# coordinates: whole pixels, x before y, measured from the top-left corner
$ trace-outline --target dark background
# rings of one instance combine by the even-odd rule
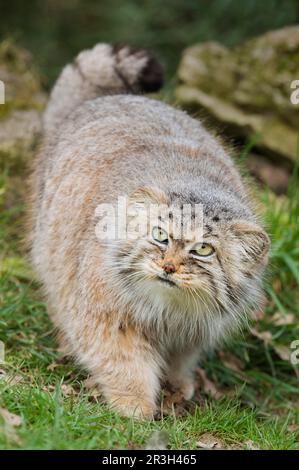
[[[173,76],[182,50],[193,43],[210,40],[216,40],[227,45],[234,45],[249,37],[286,25],[299,23],[299,0],[141,0],[19,0],[0,0],[0,39],[11,37],[18,43],[31,51],[44,76],[45,85],[50,86],[62,66],[67,62],[80,50],[100,41],[115,42],[125,42],[142,47],[149,47],[156,52],[166,67],[168,79]]]

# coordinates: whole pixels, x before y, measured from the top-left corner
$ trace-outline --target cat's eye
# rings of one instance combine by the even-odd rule
[[[159,227],[154,227],[152,231],[152,236],[154,240],[159,242],[160,243],[167,244],[168,242],[168,236],[167,232],[163,229]]]
[[[198,256],[206,257],[211,255],[215,251],[213,247],[210,244],[206,243],[200,243],[196,245],[191,252],[192,253]]]

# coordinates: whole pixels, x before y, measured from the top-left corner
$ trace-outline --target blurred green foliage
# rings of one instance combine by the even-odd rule
[[[228,45],[233,45],[246,38],[289,24],[295,24],[299,19],[299,4],[298,0],[208,0],[27,0],[0,0],[0,40],[8,36],[15,38],[17,42],[31,50],[44,75],[46,85],[50,86],[57,75],[61,67],[80,50],[100,41],[115,42],[124,42],[153,49],[165,64],[168,78],[173,76],[182,50],[189,45],[199,41],[216,40]]]

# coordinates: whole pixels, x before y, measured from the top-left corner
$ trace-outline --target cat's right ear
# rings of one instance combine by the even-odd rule
[[[136,216],[146,218],[150,215],[156,219],[161,212],[167,207],[169,202],[168,198],[164,192],[158,188],[150,186],[144,186],[138,188],[129,196],[127,208],[127,214],[131,217],[135,218]]]
[[[136,189],[129,197],[129,203],[140,204],[157,204],[164,205],[169,203],[168,198],[162,189],[161,191],[159,188],[151,186],[143,186]]]
[[[155,187],[149,186],[144,186],[136,189],[129,197],[127,207],[128,225],[127,230],[131,237],[136,235],[136,228],[137,228],[139,236],[145,236],[147,235],[152,224],[152,219],[157,223],[158,217],[162,212],[162,208],[167,208],[168,199],[165,193],[161,190]]]

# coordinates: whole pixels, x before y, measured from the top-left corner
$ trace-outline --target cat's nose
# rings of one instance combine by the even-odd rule
[[[176,270],[176,269],[175,265],[171,262],[166,262],[163,266],[163,270],[168,274],[174,273]]]

